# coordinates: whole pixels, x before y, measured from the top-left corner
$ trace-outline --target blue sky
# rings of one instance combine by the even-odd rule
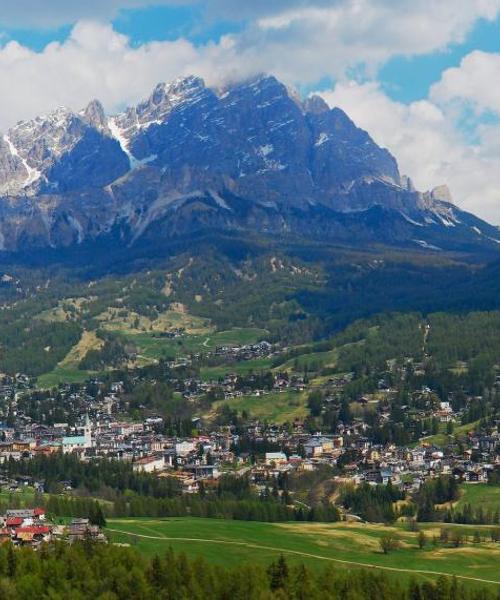
[[[0,19],[0,83],[5,91],[0,99],[0,129],[63,104],[78,109],[95,96],[100,98],[110,114],[147,95],[156,82],[192,73],[201,75],[212,86],[267,70],[305,94],[318,91],[331,104],[339,105],[361,126],[397,156],[402,171],[408,173],[422,191],[447,182],[457,203],[500,224],[500,184],[495,173],[500,173],[500,94],[495,88],[500,77],[500,0],[339,0],[88,0],[84,3],[61,0],[2,0]]]

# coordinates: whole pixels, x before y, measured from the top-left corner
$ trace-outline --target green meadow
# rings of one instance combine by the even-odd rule
[[[498,566],[500,555],[500,544],[487,541],[477,544],[472,543],[473,528],[462,527],[461,531],[468,535],[468,541],[460,548],[431,544],[432,537],[439,537],[440,524],[428,524],[422,528],[426,533],[428,541],[423,550],[418,547],[417,533],[404,530],[401,526],[389,526],[369,524],[329,523],[268,523],[195,518],[172,518],[164,519],[109,519],[108,530],[111,540],[116,543],[129,544],[148,555],[165,552],[169,547],[193,557],[202,556],[213,563],[229,566],[245,561],[257,561],[265,564],[282,554],[293,562],[299,562],[316,567],[331,563],[343,568],[379,567],[394,577],[407,581],[413,577],[431,579],[440,575],[455,576],[460,580],[474,586],[487,586],[500,590],[500,573]],[[385,555],[379,549],[379,539],[390,532],[400,539],[400,548]],[[489,528],[481,527],[486,541]]]
[[[283,391],[285,392],[272,392],[268,394],[258,395],[247,395],[217,402],[213,406],[214,410],[222,405],[226,405],[239,412],[245,411],[254,418],[256,418],[274,423],[280,423],[291,422],[295,419],[302,419],[306,417],[308,413],[306,405],[307,397],[307,392]]]

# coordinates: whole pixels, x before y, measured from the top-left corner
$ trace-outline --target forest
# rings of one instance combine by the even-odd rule
[[[441,576],[433,581],[411,581],[405,585],[376,570],[347,570],[328,566],[316,571],[300,564],[289,564],[283,556],[265,566],[249,563],[228,569],[211,565],[202,558],[192,559],[169,550],[148,560],[133,549],[114,545],[93,543],[89,540],[70,545],[59,543],[43,546],[36,552],[30,549],[15,550],[9,542],[0,546],[0,597],[4,600],[62,600],[68,598],[72,600],[147,600],[151,599],[174,600],[312,600],[494,600],[498,597],[496,593],[487,589],[466,587],[452,578]]]
[[[270,482],[262,494],[256,494],[248,480],[226,475],[221,477],[215,486],[205,488],[202,483],[198,494],[183,496],[176,480],[170,477],[160,478],[152,474],[134,472],[132,464],[114,460],[96,460],[83,462],[73,455],[56,455],[19,461],[9,460],[3,471],[9,476],[27,476],[44,481],[47,494],[37,499],[54,516],[81,516],[93,518],[96,510],[95,498],[99,498],[103,516],[112,517],[152,517],[193,516],[267,522],[302,521],[336,522],[340,519],[339,510],[331,504],[319,502],[312,506],[292,507],[287,491],[280,494],[276,482]],[[74,491],[72,496],[62,494],[64,481],[71,482]]]

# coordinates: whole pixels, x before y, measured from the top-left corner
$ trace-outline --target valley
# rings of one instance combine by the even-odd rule
[[[422,193],[400,172],[395,158],[337,108],[331,108],[318,96],[301,99],[273,76],[259,76],[215,90],[195,76],[157,85],[151,97],[111,117],[97,100],[78,113],[64,109],[12,127],[0,143],[0,193],[6,194],[0,211],[0,505],[11,524],[2,535],[15,546],[28,545],[44,556],[44,544],[58,539],[82,545],[84,555],[116,556],[136,564],[164,564],[185,574],[189,561],[206,560],[205,571],[230,566],[229,578],[252,565],[258,578],[284,590],[289,571],[320,581],[325,566],[331,581],[362,587],[366,577],[394,590],[404,585],[426,599],[438,588],[467,599],[497,591],[500,514],[500,240],[498,228],[458,208],[443,185]],[[33,530],[22,520],[37,517]]]

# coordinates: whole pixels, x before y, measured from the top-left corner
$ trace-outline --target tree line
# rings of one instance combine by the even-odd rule
[[[150,559],[138,553],[135,549],[106,544],[99,544],[86,540],[69,545],[61,542],[43,546],[36,552],[29,548],[16,549],[9,543],[0,546],[0,597],[4,600],[29,600],[36,598],[47,600],[70,598],[77,600],[230,600],[493,600],[498,597],[494,591],[462,585],[455,579],[442,576],[435,581],[418,581],[402,582],[374,570],[348,570],[331,566],[315,570],[302,564],[289,564],[283,556],[266,565],[254,560],[229,568],[212,565],[202,558],[190,559],[184,554],[176,554],[170,549],[162,555],[155,555]]]

